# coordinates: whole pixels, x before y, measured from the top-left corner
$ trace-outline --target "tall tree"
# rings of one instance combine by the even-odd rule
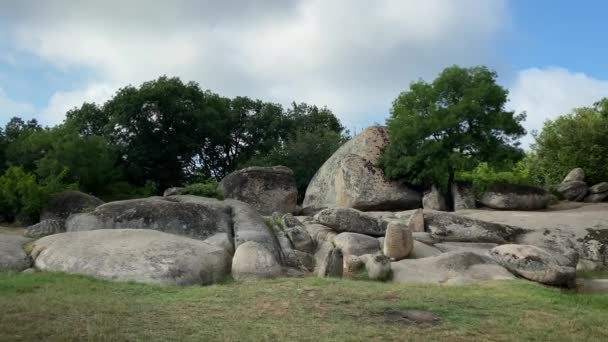
[[[523,152],[518,146],[517,139],[524,135],[525,131],[521,124],[525,117],[525,113],[517,115],[513,112],[504,110],[508,92],[496,83],[497,74],[484,67],[464,68],[453,66],[445,69],[432,83],[421,81],[412,83],[409,90],[400,94],[393,104],[390,118],[387,120],[390,140],[380,163],[389,177],[417,185],[426,185],[435,184],[446,190],[453,181],[456,172],[470,170],[482,162],[497,166],[519,160],[523,157]]]

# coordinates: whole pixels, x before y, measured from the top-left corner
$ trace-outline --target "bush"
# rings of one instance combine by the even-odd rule
[[[533,176],[540,183],[546,187],[552,186],[560,183],[570,170],[580,166],[585,171],[587,180],[590,185],[608,180],[608,99],[604,99],[590,108],[577,108],[570,114],[562,116],[552,121],[546,121],[541,133],[536,136],[536,141],[532,148],[534,154],[530,161],[530,169]]]
[[[490,189],[504,189],[507,184],[512,185],[518,185],[527,186],[522,188],[531,191],[529,186],[534,185],[534,183],[529,170],[525,159],[517,163],[514,166],[511,170],[503,171],[497,171],[486,163],[479,164],[476,168],[471,171],[463,172],[458,173],[456,177],[458,181],[468,182],[472,184],[475,192],[480,193]],[[517,187],[511,187],[514,189],[520,189]]]
[[[218,189],[218,183],[214,180],[210,179],[204,182],[191,184],[186,186],[185,189],[184,194],[187,194],[199,196],[212,198],[223,199],[223,195]]]
[[[45,188],[38,184],[34,175],[27,173],[20,167],[10,167],[0,178],[0,210],[5,221],[17,221],[24,224],[35,222],[39,217],[40,212],[48,200],[48,193]]]

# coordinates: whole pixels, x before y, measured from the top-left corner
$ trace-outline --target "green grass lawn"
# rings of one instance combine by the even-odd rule
[[[394,340],[508,341],[531,340],[554,341],[608,341],[608,294],[578,294],[523,281],[494,282],[464,287],[445,287],[315,278],[270,280],[251,283],[231,283],[206,287],[181,288],[101,281],[87,277],[52,273],[18,274],[0,273],[0,341],[13,340],[75,341],[90,340],[127,341],[205,341],[216,340],[239,341],[262,340],[358,341],[365,340],[379,341]],[[385,309],[409,309],[430,310],[442,320],[434,326],[415,326],[385,322],[383,315]]]

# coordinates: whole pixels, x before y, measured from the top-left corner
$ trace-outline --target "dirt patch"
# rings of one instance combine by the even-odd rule
[[[389,309],[385,309],[383,313],[383,318],[386,323],[395,324],[412,325],[429,326],[433,326],[438,324],[442,321],[430,311],[418,310],[407,310]]]

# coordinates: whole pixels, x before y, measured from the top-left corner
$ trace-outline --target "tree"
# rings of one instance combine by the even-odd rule
[[[497,74],[484,67],[464,68],[453,66],[445,69],[432,83],[421,81],[412,83],[409,90],[400,94],[394,102],[390,117],[387,121],[390,141],[381,159],[380,163],[388,177],[416,185],[427,186],[435,184],[447,191],[457,172],[472,170],[481,162],[486,162],[494,168],[509,164],[522,158],[524,153],[518,146],[517,139],[524,135],[525,131],[521,124],[525,117],[524,113],[517,115],[504,109],[508,94],[507,90],[496,84]]]
[[[75,108],[67,112],[66,115],[65,126],[72,126],[81,134],[87,136],[97,135],[98,136],[103,136],[109,122],[109,117],[103,109],[94,103],[89,103],[85,102],[80,108]]]
[[[543,129],[535,138],[535,142],[532,146],[533,156],[531,163],[531,171],[540,183],[546,186],[552,186],[560,183],[567,173],[574,168],[579,167],[584,169],[588,183],[593,184],[608,180],[608,99],[603,99],[592,106],[574,109],[572,113],[545,122]]]

